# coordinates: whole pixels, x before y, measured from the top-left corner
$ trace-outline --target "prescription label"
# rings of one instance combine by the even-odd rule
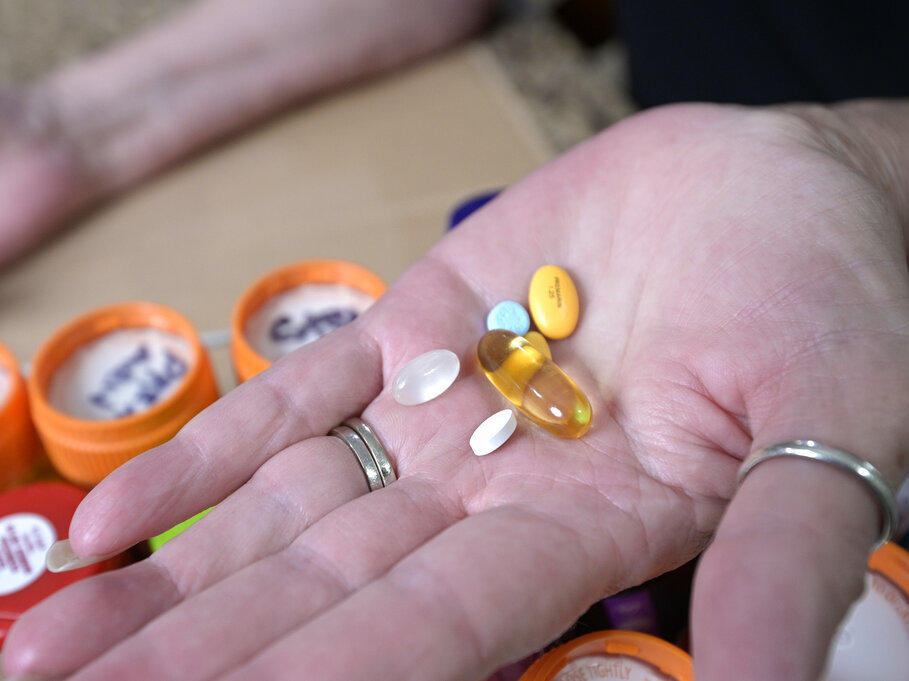
[[[8,399],[12,388],[12,378],[9,371],[4,368],[0,367],[0,407],[4,406]]]
[[[634,681],[674,681],[671,677],[667,676],[659,671],[653,666],[641,660],[621,655],[590,655],[573,660],[563,667],[554,678],[554,681],[588,681],[611,680]]]
[[[76,351],[57,371],[51,381],[48,393],[49,401],[54,408],[75,417],[90,420],[111,420],[143,412],[170,396],[180,387],[193,362],[193,351],[188,341],[179,336],[157,328],[137,328],[114,331],[104,335]]]
[[[18,513],[0,518],[0,596],[4,596],[20,591],[40,578],[45,571],[45,557],[48,550],[57,538],[53,525],[44,517],[33,513]]]
[[[275,361],[296,349],[319,338],[352,321],[370,307],[375,302],[371,296],[343,284],[304,284],[286,290],[270,299],[251,315],[246,324],[244,331],[247,340],[259,355],[271,361]]]

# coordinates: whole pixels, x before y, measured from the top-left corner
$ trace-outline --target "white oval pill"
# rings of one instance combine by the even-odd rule
[[[517,424],[515,414],[511,409],[505,409],[490,416],[478,426],[470,438],[469,444],[476,456],[483,456],[496,450],[508,440],[514,432]]]
[[[455,382],[460,370],[460,364],[457,354],[444,348],[423,353],[406,364],[395,376],[392,386],[392,395],[398,403],[407,406],[417,405],[430,401],[445,392]]]

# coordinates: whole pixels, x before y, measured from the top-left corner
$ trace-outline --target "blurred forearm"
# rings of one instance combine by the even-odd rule
[[[172,20],[104,53],[60,71],[35,88],[33,96],[37,125],[46,125],[75,148],[98,182],[110,189],[126,186],[213,140],[244,127],[295,102],[350,81],[373,75],[462,40],[481,26],[492,0],[206,0],[187,8]]]

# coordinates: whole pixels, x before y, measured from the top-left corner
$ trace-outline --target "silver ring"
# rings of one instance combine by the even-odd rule
[[[372,428],[361,418],[357,417],[353,417],[345,420],[344,425],[348,426],[354,430],[363,440],[373,457],[378,468],[382,480],[383,486],[388,486],[397,480],[394,469],[386,450]]]
[[[754,452],[744,459],[738,473],[738,484],[741,485],[745,478],[755,466],[769,459],[784,456],[795,456],[833,465],[858,477],[872,493],[878,503],[881,520],[881,532],[880,537],[874,547],[875,550],[890,540],[899,522],[898,508],[893,492],[879,471],[869,462],[862,460],[846,451],[822,445],[812,440],[798,440],[776,444]]]
[[[330,435],[338,438],[345,442],[358,459],[366,478],[370,492],[375,491],[383,487],[381,475],[373,457],[366,445],[357,433],[352,428],[342,425],[334,428],[330,431]]]

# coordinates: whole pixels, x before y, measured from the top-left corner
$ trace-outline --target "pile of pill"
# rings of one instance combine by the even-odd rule
[[[530,312],[517,301],[502,301],[492,308],[486,319],[487,332],[478,342],[477,355],[480,366],[490,383],[529,419],[552,434],[565,438],[579,438],[587,432],[592,422],[592,410],[588,398],[569,376],[554,363],[547,339],[554,340],[567,338],[578,324],[579,302],[576,286],[566,271],[556,265],[545,265],[537,270],[531,280],[528,297]],[[452,385],[460,373],[460,363],[456,354],[450,350],[440,349],[427,352],[412,360],[399,371],[392,384],[392,396],[401,405],[418,405],[436,398]],[[469,442],[471,448],[478,457],[489,454],[504,444],[516,430],[517,422],[513,410],[505,409],[485,419],[475,430]],[[531,330],[531,317],[538,330]]]

